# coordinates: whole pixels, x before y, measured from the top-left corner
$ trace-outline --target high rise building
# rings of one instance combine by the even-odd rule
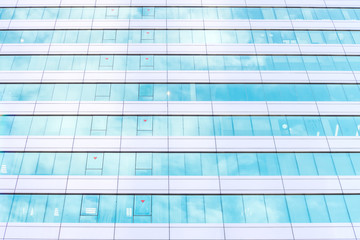
[[[360,0],[84,0],[0,0],[0,238],[10,240],[97,239],[258,240],[356,240],[360,237]]]

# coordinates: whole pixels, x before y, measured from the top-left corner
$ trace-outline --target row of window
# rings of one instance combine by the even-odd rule
[[[75,7],[71,8],[0,8],[0,19],[254,19],[285,20],[291,19],[294,20],[360,20],[360,9],[342,8],[268,8],[220,7],[208,7],[204,8],[196,7],[107,7]]]
[[[360,222],[360,212],[359,207],[360,195],[239,195],[212,195],[199,195],[195,196],[189,195],[95,195],[0,195],[0,222],[4,222],[71,223],[331,223],[337,223]]]
[[[338,84],[0,84],[0,101],[360,101],[360,89],[359,85],[351,84],[346,84],[342,85]]]
[[[0,175],[71,175],[122,176],[280,176],[311,176],[360,175],[360,153],[0,153]]]
[[[203,116],[99,116],[0,116],[0,135],[22,135],[51,136],[159,136],[359,136],[360,128],[360,117],[346,117],[290,116],[213,116],[211,117]]]
[[[360,31],[309,31],[275,30],[180,30],[55,30],[44,31],[38,30],[28,30],[26,31],[0,31],[0,43],[8,44],[17,43],[172,43],[181,43],[185,44],[194,43],[221,44],[219,43],[238,44],[250,44],[254,43],[259,44],[354,44],[360,44]]]
[[[161,71],[170,70],[205,70],[224,71],[228,70],[241,71],[252,71],[256,70],[275,71],[360,71],[360,56],[254,56],[244,55],[240,56],[232,55],[218,55],[214,56],[190,55],[93,55],[65,55],[61,56],[55,55],[44,56],[28,55],[23,56],[0,56],[0,71],[41,71],[45,70],[52,71],[66,71],[73,70],[82,71],[86,70],[93,71],[101,70],[108,71],[115,70],[122,71],[157,70]]]

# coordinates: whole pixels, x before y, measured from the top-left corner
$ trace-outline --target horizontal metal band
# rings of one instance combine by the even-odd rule
[[[84,71],[0,71],[0,83],[360,83],[360,72],[344,71]]]
[[[359,30],[360,26],[359,21],[341,20],[226,20],[218,19],[214,20],[204,19],[195,20],[181,19],[130,19],[94,19],[79,20],[75,19],[41,20],[28,20],[0,20],[0,29],[6,30],[10,29],[14,30],[19,29],[25,30],[29,29],[42,30],[47,29],[51,30],[58,29],[138,29],[247,29],[251,30],[261,29],[283,29],[306,30]]]
[[[360,176],[219,176],[111,176],[64,176],[58,175],[54,176],[16,175],[2,175],[0,178],[0,193],[31,193],[82,194],[187,194],[315,194],[356,194],[360,193]]]
[[[309,136],[235,136],[211,136],[207,137],[191,136],[176,137],[140,136],[123,137],[117,136],[87,136],[89,137],[78,136],[74,137],[68,136],[0,136],[0,151],[26,151],[77,152],[81,151],[92,152],[111,152],[115,151],[128,152],[226,152],[326,152],[360,152],[360,137],[326,136],[328,137],[317,136],[313,137]]]
[[[147,43],[139,44],[53,44],[4,44],[0,45],[0,54],[4,55],[29,54],[77,54],[192,54],[222,54],[227,55],[231,54],[236,55],[242,54],[249,55],[253,55],[257,54],[262,55],[322,55],[360,55],[360,47],[356,44],[349,44],[345,45],[339,44],[167,44],[155,43],[151,44]]]
[[[77,102],[55,101],[5,101],[0,103],[0,115],[315,115],[356,116],[360,115],[360,102],[301,102],[293,101],[289,102],[283,101],[215,101],[140,101],[81,101]]]

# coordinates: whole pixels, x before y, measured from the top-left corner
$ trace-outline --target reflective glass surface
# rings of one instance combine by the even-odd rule
[[[203,8],[195,7],[95,7],[64,7],[60,8],[0,8],[0,19],[215,19],[239,19],[290,20],[360,20],[360,9],[342,8],[271,8],[267,7],[261,8],[227,7],[207,7]]]
[[[0,84],[0,101],[360,101],[360,87],[356,84]]]
[[[91,43],[101,43],[105,44],[116,43],[122,44],[133,43],[148,43],[191,44],[287,44],[360,44],[360,31],[304,31],[282,30],[155,30],[149,29],[147,30],[55,30],[28,30],[24,31],[18,30],[0,31],[0,43],[7,44],[28,44],[55,43],[53,44],[74,43],[84,44]]]
[[[0,135],[61,136],[175,136],[359,136],[360,126],[360,117],[292,116],[201,116],[91,116],[0,116]]]
[[[83,153],[24,153],[6,152],[0,154],[0,175],[76,175],[83,176],[87,175],[106,176],[280,176],[332,176],[336,175],[343,176],[351,176],[360,175],[360,153],[105,153],[101,152]]]
[[[0,222],[70,223],[343,223],[360,221],[360,213],[357,208],[360,200],[360,195],[249,195],[138,195],[13,195],[0,195]]]
[[[183,70],[189,71],[198,70],[225,71],[229,70],[238,71],[252,71],[256,70],[267,71],[349,71],[360,71],[360,56],[276,56],[224,55],[209,56],[197,55],[99,55],[50,55],[46,56],[26,55],[21,56],[0,56],[0,71],[69,71],[73,70],[82,71],[126,71],[158,70],[162,71]]]

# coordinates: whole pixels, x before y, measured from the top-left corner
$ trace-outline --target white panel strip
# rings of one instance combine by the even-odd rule
[[[110,136],[76,136],[75,138],[68,136],[0,136],[0,151],[75,151],[102,151],[106,152],[111,151],[118,151],[131,152],[135,151],[144,152],[168,152],[197,152],[201,151],[208,152],[251,152],[255,151],[266,152],[310,152],[328,152],[332,151],[345,152],[360,151],[360,137],[347,137],[339,136],[335,137],[331,136],[327,137],[311,136],[219,136],[215,137],[211,136],[207,137],[199,136],[170,137],[148,136],[126,136],[122,137]]]
[[[327,139],[327,137],[313,137],[303,136],[293,137],[279,136],[275,136],[274,139],[276,147],[276,149],[280,152],[307,152],[311,151],[320,152],[327,152],[331,150],[336,150],[332,148],[330,149],[329,150],[329,145]],[[337,149],[337,146],[333,145],[335,146],[333,147]]]
[[[66,192],[66,188],[67,176],[38,176],[20,175],[17,181],[15,192],[16,193],[60,193],[64,194]]]
[[[52,148],[57,149],[54,151],[71,151],[73,148],[73,142],[76,140],[72,137],[67,137],[59,136],[55,137],[49,136],[27,136],[29,137],[24,136],[24,140],[26,141],[26,145],[25,150],[28,151],[45,151],[48,149]],[[93,146],[87,146],[90,148]]]
[[[357,0],[344,0],[340,1],[334,0],[324,0],[324,3],[325,1],[327,7],[358,7],[356,8],[360,7],[360,2]]]
[[[20,20],[0,20],[0,29],[47,29],[51,30],[56,29],[202,29],[284,29],[313,30],[359,30],[360,26],[359,21],[341,20],[246,20],[227,20],[221,19],[212,20],[208,19],[202,20],[191,19],[193,20],[181,19],[125,19],[95,19],[73,20],[75,19],[43,20],[33,20],[29,19],[25,20]]]
[[[5,234],[6,227],[7,223],[3,222],[4,223],[0,223],[0,236],[3,238]]]
[[[60,224],[44,223],[8,223],[5,239],[58,239],[59,230],[61,239],[140,239],[144,240],[151,239],[213,239],[223,239],[236,240],[244,239],[253,240],[265,239],[270,240],[291,240],[295,239],[308,240],[321,240],[325,239],[330,240],[356,240],[353,227],[350,223],[270,223],[247,223],[203,224],[163,224],[151,223],[147,224],[137,223],[120,224],[100,223],[96,224],[92,223],[62,223],[60,228]],[[355,223],[355,229],[358,229],[358,224]],[[3,224],[0,227],[5,228]]]
[[[295,223],[291,226],[293,226],[293,233],[296,239],[305,239],[303,240],[310,239],[308,240],[317,239],[338,240],[342,239],[346,239],[353,240],[357,239],[354,234],[354,230],[351,223],[329,223],[307,224]]]
[[[68,176],[46,175],[2,175],[0,178],[1,181],[0,188],[1,193],[53,193],[62,194],[66,193],[83,194],[90,194],[94,193],[103,194],[114,194],[118,193],[127,194],[166,194],[170,193],[177,194],[277,194],[314,194],[312,193],[325,194],[360,193],[360,176],[250,176],[148,176]]]
[[[117,176],[70,176],[69,175],[67,184],[66,193],[99,193],[97,194],[111,193],[113,194],[117,192],[117,180],[118,182]]]
[[[266,137],[268,136],[260,137],[233,137],[220,136],[216,137],[216,142],[217,150],[221,152],[253,152],[251,151],[270,152],[275,151],[275,144],[273,140],[273,137]]]
[[[172,239],[169,235],[170,230],[169,225],[170,224],[140,224],[142,223],[134,224],[118,224],[118,222],[115,226],[115,238],[113,239],[120,240],[129,240],[136,239],[141,240],[139,239],[165,240]]]
[[[224,228],[221,224],[170,224],[170,238],[168,239],[181,240],[191,240],[195,239],[212,240],[220,240],[225,239]]]
[[[334,151],[348,152],[355,151],[360,151],[360,137],[348,137],[340,136],[336,137],[332,136],[333,137],[327,137],[330,148]]]
[[[330,193],[335,194],[341,194],[342,192],[341,186],[339,180],[337,176],[325,176],[327,177],[319,176],[314,177],[308,176],[283,176],[283,181],[285,192],[286,194],[303,193],[309,194],[314,193],[320,194],[321,193],[326,194]]]
[[[4,239],[8,240],[9,239],[37,239],[50,240],[54,240],[58,239],[60,230],[60,223],[15,223],[9,222],[6,229],[6,234]]]
[[[0,136],[0,151],[24,151],[26,146],[27,142],[26,143],[27,137],[25,136]]]
[[[221,193],[224,194],[284,194],[285,192],[281,178],[281,176],[225,176],[220,177],[221,181]]]
[[[148,193],[167,194],[169,193],[169,181],[168,176],[119,176],[118,179],[118,187],[117,192],[119,193],[132,194],[144,194]]]
[[[82,101],[78,102],[68,101],[40,101],[36,102],[32,101],[4,101],[0,103],[0,114],[5,115],[106,115],[331,115],[345,115],[360,115],[360,102],[343,102],[331,101],[327,102],[277,101],[212,101],[214,102],[206,101],[146,101]]]
[[[13,175],[0,175],[0,192],[3,193],[14,193],[16,188],[17,178],[19,176]],[[3,173],[4,173],[4,171],[0,171]],[[0,234],[0,236],[4,236],[2,235]]]
[[[184,71],[140,71],[73,71],[0,71],[0,83],[94,83],[172,83],[360,83],[360,72],[344,71]]]
[[[59,239],[64,239],[62,240],[69,239],[67,240],[84,239],[92,239],[113,240],[114,238],[114,228],[115,224],[108,223],[92,224],[72,224],[66,223],[61,225],[61,229]]]
[[[355,234],[357,238],[358,240],[360,236],[360,223],[353,223],[353,227],[355,231]]]
[[[168,144],[169,142],[169,151],[175,152],[179,151],[180,152],[200,152],[205,151],[203,152],[213,151],[216,147],[215,137],[209,136],[210,137],[195,136],[197,137],[183,136],[181,137],[169,137]]]
[[[103,136],[94,136],[90,137],[76,136],[74,139],[74,143],[72,147],[72,151],[86,151],[86,149],[92,149],[92,151],[119,151],[120,147],[120,145],[121,137]]]
[[[172,194],[189,194],[193,193],[198,194],[221,194],[219,178],[220,177],[214,176],[171,176],[169,178],[169,193]]]
[[[343,192],[344,193],[359,193],[360,191],[360,177],[358,176],[339,176],[339,178]]]
[[[164,152],[168,151],[169,147],[168,146],[168,138],[166,137],[156,137],[158,136],[151,137],[145,136],[139,137],[133,136],[135,137],[122,137],[121,140],[121,148],[119,148],[119,151],[128,152],[153,152],[151,151],[158,152]]]
[[[0,50],[0,54],[6,55],[27,54],[113,54],[197,54],[231,54],[235,55],[244,54],[279,55],[277,54],[296,55],[356,55],[360,54],[360,49],[359,45],[353,44],[344,45],[338,44],[256,44],[172,44],[164,44],[154,43],[152,44],[66,44],[3,44]]]
[[[237,240],[243,239],[252,240],[258,240],[262,239],[271,240],[294,240],[292,232],[291,225],[286,223],[282,224],[225,224],[225,229],[226,239]]]

